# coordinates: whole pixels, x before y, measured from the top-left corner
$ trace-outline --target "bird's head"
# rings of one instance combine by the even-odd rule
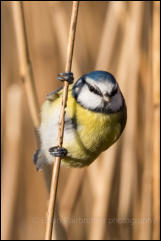
[[[72,93],[73,96],[80,105],[89,110],[97,112],[110,114],[111,113],[115,113],[119,111],[123,108],[125,104],[123,96],[115,79],[113,75],[108,72],[104,71],[94,71],[80,77],[73,86]]]

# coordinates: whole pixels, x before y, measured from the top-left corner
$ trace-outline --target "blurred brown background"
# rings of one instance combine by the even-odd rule
[[[159,110],[160,100],[159,84],[160,74],[160,1],[143,1],[139,2],[129,1],[81,1],[80,4],[72,69],[76,79],[81,75],[96,69],[109,71],[115,76],[125,97],[128,113],[127,126],[122,136],[118,142],[103,154],[88,168],[80,169],[71,169],[61,168],[58,191],[57,204],[57,210],[59,217],[56,224],[56,239],[110,240],[144,240],[159,239],[160,235],[159,218],[160,209],[159,190],[159,124],[160,114]],[[2,53],[1,111],[2,115],[1,135],[2,151],[2,198],[1,202],[2,214],[1,218],[2,224],[2,239],[35,240],[44,239],[46,220],[46,214],[49,195],[43,172],[37,172],[32,161],[32,156],[37,147],[35,134],[22,79],[20,77],[20,63],[18,54],[21,41],[17,32],[19,26],[15,20],[17,16],[14,6],[18,2],[1,1],[2,23],[2,43],[1,47]],[[65,70],[66,53],[72,5],[72,1],[24,1],[23,6],[29,57],[32,64],[33,76],[40,107],[46,95],[62,84],[56,78],[56,74]]]

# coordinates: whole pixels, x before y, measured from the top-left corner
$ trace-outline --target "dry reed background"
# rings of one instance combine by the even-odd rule
[[[62,238],[90,240],[94,239],[143,240],[159,239],[160,235],[159,218],[160,203],[159,196],[159,144],[160,94],[159,90],[160,70],[160,50],[159,46],[160,40],[160,2],[139,2],[81,1],[80,5],[72,70],[77,78],[84,73],[97,69],[107,70],[115,75],[125,96],[128,112],[128,121],[125,131],[118,143],[100,156],[90,167],[83,169],[71,169],[61,168],[57,203],[59,215],[59,221],[56,225],[58,239]],[[2,198],[1,202],[2,208],[2,239],[36,239],[44,239],[48,194],[43,173],[37,172],[32,162],[32,155],[36,148],[36,143],[34,130],[23,85],[19,76],[18,47],[16,41],[12,6],[15,2],[1,1],[2,11],[2,75],[2,94],[1,101],[2,123],[1,127],[2,133],[1,139],[2,145]],[[58,73],[64,71],[72,2],[47,1],[33,2],[24,1],[24,11],[29,51],[39,104],[43,104],[46,94],[62,84],[55,78]]]

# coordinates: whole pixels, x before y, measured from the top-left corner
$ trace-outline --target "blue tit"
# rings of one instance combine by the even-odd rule
[[[63,147],[61,148],[56,146],[58,131],[58,125],[62,96],[62,87],[51,93],[48,96],[42,107],[41,118],[41,124],[39,130],[41,145],[40,149],[34,154],[34,162],[38,170],[41,169],[47,164],[51,164],[54,160],[53,156],[60,156],[62,159],[61,164],[70,167],[84,167],[90,164],[104,151],[117,141],[125,127],[127,118],[127,113],[125,101],[118,84],[113,75],[105,71],[94,71],[82,76],[73,84],[73,77],[72,73],[63,73],[58,76],[58,79],[68,81],[70,83],[66,110],[64,132]]]

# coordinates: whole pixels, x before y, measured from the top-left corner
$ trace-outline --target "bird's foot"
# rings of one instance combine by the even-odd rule
[[[71,72],[66,72],[64,73],[59,73],[57,77],[57,79],[58,79],[64,82],[65,81],[66,81],[70,84],[72,84],[74,80],[73,73]]]
[[[55,147],[51,147],[49,150],[50,154],[55,157],[65,157],[67,154],[68,153],[66,149],[62,147],[54,146]]]

